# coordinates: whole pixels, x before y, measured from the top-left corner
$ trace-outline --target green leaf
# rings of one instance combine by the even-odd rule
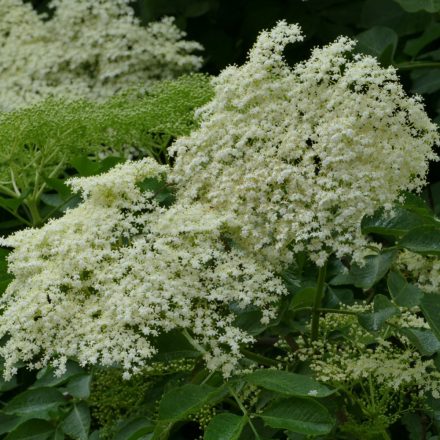
[[[259,415],[267,425],[273,428],[286,429],[295,432],[307,435],[324,435],[329,433],[332,429],[335,422],[325,407],[319,403],[311,399],[305,399],[294,397],[281,400],[275,403],[268,409]]]
[[[396,303],[400,306],[410,308],[419,305],[420,301],[423,296],[423,292],[417,287],[413,285],[408,283],[405,279],[399,272],[391,271],[387,278],[387,282],[388,288],[392,297]]]
[[[370,255],[366,257],[364,266],[360,266],[356,264],[353,264],[349,272],[345,274],[338,275],[331,280],[329,284],[338,285],[352,284],[357,287],[366,290],[370,288],[383,278],[388,271],[397,255],[397,252],[388,250],[376,255]]]
[[[21,204],[23,199],[19,198],[8,198],[0,197],[0,207],[2,207],[11,210],[15,212]]]
[[[44,177],[44,180],[48,188],[55,190],[61,197],[64,200],[68,198],[72,195],[72,192],[70,188],[65,182],[65,181],[61,179]]]
[[[53,388],[38,388],[28,390],[16,396],[12,399],[4,406],[3,411],[8,414],[13,414],[38,418],[43,418],[48,419],[49,417],[48,413],[56,408],[65,402],[65,400],[61,392]]]
[[[245,331],[251,335],[255,336],[263,332],[267,327],[267,325],[261,324],[262,313],[260,309],[239,309],[238,307],[234,307],[233,310],[236,315],[236,317],[234,321],[234,325]]]
[[[332,308],[339,308],[341,304],[344,305],[352,305],[354,302],[354,297],[352,289],[342,288],[336,288],[328,286],[326,290],[325,299],[325,307]]]
[[[438,338],[429,330],[425,329],[405,328],[400,328],[399,332],[406,336],[414,346],[415,346],[422,356],[430,356],[432,355],[440,350],[440,342]]]
[[[425,435],[425,422],[423,419],[421,414],[411,413],[407,413],[402,416],[401,420],[403,424],[407,430],[409,435],[408,440],[418,440],[422,439]],[[429,440],[436,440],[432,437],[429,437]]]
[[[205,405],[211,402],[217,401],[227,394],[224,387],[216,388],[206,385],[185,384],[181,387],[172,389],[162,397],[159,407],[159,419],[163,421],[176,421],[185,419]]]
[[[389,318],[400,313],[399,309],[395,305],[390,302],[388,298],[383,295],[378,295],[374,296],[373,313],[363,313],[358,315],[358,321],[363,327],[369,331],[374,332],[379,331],[381,328]]]
[[[188,341],[180,332],[174,330],[169,332],[160,334],[155,341],[155,346],[157,347],[158,351],[152,359],[153,362],[170,362],[176,360],[187,358],[196,358],[200,356],[200,352],[196,351],[192,345]]]
[[[424,31],[428,25],[432,20],[431,15],[423,11],[412,14],[409,14],[400,6],[392,0],[367,0],[363,3],[360,23],[361,27],[368,28],[375,26],[385,26],[394,30],[399,36],[408,35]]]
[[[301,397],[326,397],[334,393],[334,391],[316,381],[312,377],[285,371],[264,369],[266,370],[258,370],[245,376],[244,378],[247,382],[260,387],[286,395]]]
[[[3,434],[8,433],[14,430],[15,429],[25,421],[27,420],[27,418],[6,414],[0,412],[0,434]]]
[[[212,418],[207,427],[204,436],[204,440],[238,440],[240,436],[243,429],[247,422],[247,418],[245,417],[229,413],[223,413],[219,414]]]
[[[420,303],[420,307],[431,329],[436,336],[436,337],[440,339],[440,294],[425,294]]]
[[[356,49],[361,52],[378,58],[380,62],[386,65],[390,65],[393,61],[395,52],[398,42],[398,37],[395,31],[387,27],[381,26],[375,26],[370,29],[357,35],[356,39],[358,42]]]
[[[388,236],[400,237],[415,227],[426,225],[431,225],[435,223],[435,219],[427,217],[411,211],[402,207],[395,207],[392,216],[387,215],[381,210],[377,211],[374,215],[363,217],[361,225],[362,231],[365,235],[370,233]]]
[[[4,380],[3,375],[0,375],[0,392],[2,393],[13,389],[17,387],[18,386],[17,377],[15,376],[11,379],[7,381]]]
[[[430,24],[422,35],[416,38],[409,40],[406,44],[403,52],[413,57],[414,57],[425,47],[440,37],[440,23],[435,22]]]
[[[72,360],[68,360],[66,364],[66,369],[65,373],[60,376],[55,376],[55,371],[52,367],[47,367],[39,371],[36,382],[30,388],[53,387],[63,384],[73,377],[82,374],[84,374],[85,370]]]
[[[55,432],[54,433],[52,437],[50,437],[50,440],[63,440],[65,439],[65,435],[61,428],[59,427],[57,427]],[[87,439],[90,440],[90,439],[91,438]]]
[[[10,251],[10,250],[3,248],[0,247],[0,295],[4,292],[12,279],[12,275],[8,273],[8,269],[7,256],[9,255]],[[2,380],[3,379],[0,379],[0,384]]]
[[[173,204],[175,200],[175,195],[172,189],[170,188],[165,180],[160,180],[156,178],[145,178],[142,182],[138,183],[140,189],[145,192],[147,191],[153,193],[159,205],[167,207]]]
[[[81,399],[86,399],[89,397],[90,393],[91,375],[85,374],[83,375],[75,376],[69,381],[66,388],[70,395],[76,398]]]
[[[7,436],[4,440],[46,440],[54,433],[54,429],[52,425],[46,421],[42,420],[34,419],[30,419],[25,422],[18,427]]]
[[[85,177],[95,175],[101,172],[101,168],[100,164],[91,160],[85,156],[82,156],[71,159],[71,163],[76,170],[77,170],[80,175]]]
[[[116,156],[109,156],[99,162],[100,170],[103,173],[108,171],[112,168],[118,164],[123,163],[127,160],[123,158]]]
[[[431,13],[440,12],[440,0],[395,0],[402,8],[408,12],[417,12],[423,10]]]
[[[440,90],[440,69],[436,68],[429,69],[425,69],[415,70],[411,73],[411,77],[413,80],[412,91],[416,93],[423,94],[428,94],[433,93]]]
[[[296,309],[296,308],[312,306],[314,302],[316,294],[316,286],[309,286],[303,288],[299,290],[294,294],[289,308],[292,309]]]
[[[146,418],[142,417],[135,417],[137,418],[128,421],[123,424],[119,429],[115,436],[114,440],[135,440],[143,438],[144,435],[153,432],[154,426],[150,420]]]
[[[416,253],[424,255],[440,255],[440,227],[427,226],[415,227],[402,237],[398,244],[402,247]]]
[[[61,426],[64,432],[71,437],[76,440],[87,440],[90,427],[91,420],[90,413],[89,409],[86,403],[82,402],[74,405],[71,411],[62,422],[60,426]]]

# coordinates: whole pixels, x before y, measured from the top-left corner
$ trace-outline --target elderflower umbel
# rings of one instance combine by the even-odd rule
[[[68,358],[75,358],[82,364],[121,365],[127,376],[145,366],[156,352],[154,337],[174,329],[186,329],[202,349],[208,368],[222,371],[226,377],[231,374],[241,356],[239,344],[251,342],[254,338],[234,325],[235,316],[229,306],[232,302],[242,308],[252,304],[263,311],[262,321],[266,322],[274,316],[276,300],[285,292],[283,284],[263,263],[254,260],[238,248],[226,249],[222,235],[222,225],[227,220],[202,204],[174,205],[167,210],[159,207],[152,191],[142,191],[138,183],[147,178],[165,179],[168,168],[149,159],[117,166],[106,174],[85,178],[71,179],[70,184],[75,191],[81,192],[84,202],[61,217],[51,221],[40,229],[26,229],[0,241],[0,244],[15,247],[9,258],[9,269],[15,278],[0,301],[1,310],[0,337],[7,336],[6,341],[0,349],[0,354],[5,360],[5,377],[12,377],[15,363],[22,361],[35,368],[51,363],[61,374]]]
[[[0,5],[0,93],[1,109],[9,110],[36,102],[48,96],[97,99],[113,95],[117,91],[138,83],[148,84],[159,79],[168,79],[200,68],[202,59],[193,53],[203,48],[196,42],[184,40],[185,34],[174,25],[172,18],[167,17],[158,22],[151,23],[146,27],[141,26],[127,0],[52,0],[48,7],[54,9],[53,17],[39,16],[30,5],[20,0],[1,0]]]
[[[436,159],[431,147],[439,140],[436,127],[428,118],[418,97],[407,97],[400,84],[394,68],[382,68],[372,56],[352,55],[354,41],[344,37],[325,47],[315,49],[309,59],[290,68],[283,59],[283,50],[287,44],[303,40],[298,26],[281,21],[270,31],[262,32],[243,67],[230,66],[214,79],[215,98],[199,110],[202,122],[200,128],[175,143],[176,164],[172,179],[181,186],[182,197],[202,201],[231,216],[231,225],[238,231],[235,239],[273,261],[289,260],[291,253],[306,250],[318,265],[322,265],[330,254],[353,256],[358,261],[362,260],[365,241],[360,229],[360,221],[364,215],[371,214],[379,207],[389,208],[402,190],[418,190],[424,184],[428,160]]]

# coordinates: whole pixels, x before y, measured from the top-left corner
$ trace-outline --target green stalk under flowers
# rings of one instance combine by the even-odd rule
[[[317,287],[315,297],[314,305],[312,311],[311,334],[311,339],[316,340],[318,336],[319,332],[319,328],[320,308],[325,291],[325,282],[327,267],[327,262],[321,267],[319,269]]]

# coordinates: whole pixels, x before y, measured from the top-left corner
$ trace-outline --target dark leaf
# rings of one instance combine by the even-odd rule
[[[238,416],[234,414],[228,413],[219,414],[212,418],[207,427],[204,436],[204,440],[238,440],[243,429],[247,422],[247,418],[243,416]]]
[[[381,328],[389,318],[400,313],[399,309],[392,303],[390,302],[388,298],[383,295],[377,295],[374,297],[373,312],[371,313],[363,313],[358,315],[358,321],[363,327],[369,331],[374,332],[379,331]]]
[[[391,271],[387,278],[387,282],[388,288],[392,297],[396,303],[400,306],[410,308],[419,305],[420,301],[423,296],[423,292],[417,287],[413,285],[408,283],[405,279],[399,272]]]
[[[316,381],[308,376],[284,371],[263,369],[265,370],[258,370],[245,376],[244,379],[249,383],[281,394],[300,397],[326,397],[334,393],[334,391]]]
[[[274,404],[268,409],[259,415],[267,425],[273,428],[278,428],[308,435],[324,435],[329,433],[332,429],[335,422],[325,407],[312,399],[305,399],[293,397],[292,398],[280,400]]]

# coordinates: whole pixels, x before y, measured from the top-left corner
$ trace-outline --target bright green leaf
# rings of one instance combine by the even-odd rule
[[[414,228],[405,235],[402,238],[399,242],[400,246],[413,252],[425,255],[440,255],[440,227],[426,226],[422,226],[420,227]]]
[[[301,397],[326,397],[334,393],[334,391],[314,380],[311,377],[286,371],[272,370],[264,369],[266,370],[258,370],[245,376],[244,378],[247,382],[260,387],[286,395]]]
[[[247,418],[245,417],[229,413],[223,413],[219,414],[212,418],[207,427],[204,436],[204,440],[238,440],[243,429],[247,422]]]
[[[387,283],[390,293],[394,300],[399,306],[406,307],[410,308],[418,305],[420,301],[423,296],[423,292],[417,287],[413,285],[408,283],[405,279],[399,272],[391,271],[387,278]]]
[[[74,405],[71,411],[62,422],[61,426],[64,432],[71,437],[76,440],[87,440],[90,427],[91,420],[90,413],[89,409],[86,403],[82,402]]]
[[[268,409],[259,415],[267,425],[273,428],[285,429],[291,431],[308,435],[324,435],[329,433],[332,429],[335,422],[325,407],[319,403],[311,399],[304,399],[293,397],[288,399],[284,399],[275,403]]]

